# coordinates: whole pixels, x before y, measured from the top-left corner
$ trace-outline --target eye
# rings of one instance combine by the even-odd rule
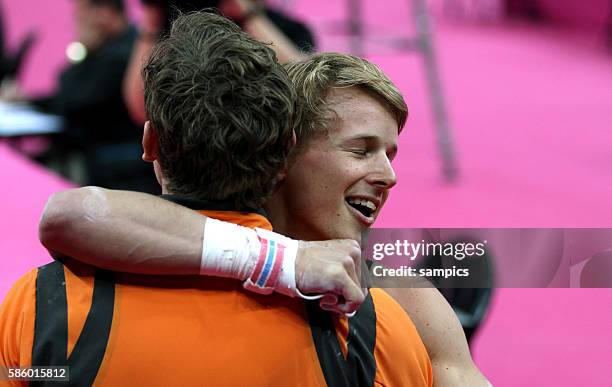
[[[357,155],[362,156],[367,156],[368,152],[369,154],[368,150],[364,149],[351,149],[350,152]]]

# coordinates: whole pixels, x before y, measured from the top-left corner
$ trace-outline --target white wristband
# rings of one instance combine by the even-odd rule
[[[274,232],[258,228],[254,230],[249,228],[211,218],[206,218],[200,266],[200,275],[235,278],[245,282],[245,288],[260,293],[267,294],[273,291],[292,297],[299,297],[309,300],[315,300],[324,296],[322,295],[306,296],[297,289],[295,269],[299,242]],[[283,259],[278,279],[273,288],[258,287],[250,278],[254,271],[259,258],[262,244],[260,240],[271,241],[284,246]]]
[[[264,229],[256,228],[257,235],[261,238],[272,240],[285,246],[284,256],[278,281],[275,287],[275,291],[290,297],[298,297],[309,300],[313,300],[320,299],[324,295],[318,295],[308,296],[301,293],[297,287],[295,271],[298,248],[299,242],[280,234]]]
[[[207,218],[203,238],[202,254],[200,268],[200,274],[213,276],[234,278],[244,280],[250,275],[255,265],[260,249],[260,242],[255,231],[249,228],[211,218]]]

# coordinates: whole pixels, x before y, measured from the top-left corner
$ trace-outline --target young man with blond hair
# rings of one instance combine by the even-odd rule
[[[276,231],[296,239],[315,240],[338,238],[360,240],[362,232],[373,224],[390,190],[397,181],[390,163],[396,152],[397,136],[407,117],[404,101],[398,91],[377,67],[366,61],[347,55],[326,53],[317,55],[287,67],[291,79],[297,90],[298,104],[296,127],[297,143],[290,156],[287,170],[280,176],[278,186],[265,208]],[[52,199],[42,224],[43,241],[48,247],[87,260],[98,250],[105,258],[90,263],[118,271],[140,271],[157,274],[197,274],[202,254],[206,220],[186,209],[147,195],[116,191],[106,191],[94,201],[98,207],[107,206],[110,222],[104,224],[85,224],[86,213],[79,203],[85,198],[91,197],[91,187],[59,194]],[[488,384],[473,363],[463,332],[451,308],[437,289],[387,289],[409,314],[427,349],[433,365],[434,386],[468,385],[475,386]],[[323,308],[338,311],[337,303],[342,301],[341,293],[329,294],[320,302]],[[134,246],[133,236],[145,224],[148,236],[146,245]],[[333,282],[333,274],[319,271],[317,277],[321,283]],[[138,256],[147,257],[147,251],[157,251],[160,259],[143,261]],[[312,288],[300,288],[298,279],[298,288],[307,294]],[[384,358],[384,354],[374,352],[374,358]],[[378,296],[382,291],[374,288],[371,293]],[[394,364],[398,367],[403,366],[399,357]],[[108,241],[112,241],[112,251],[107,251]],[[78,236],[85,232],[87,240]]]

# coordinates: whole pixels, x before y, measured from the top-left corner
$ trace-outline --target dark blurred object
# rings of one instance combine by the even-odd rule
[[[461,324],[467,340],[471,345],[471,341],[477,331],[488,308],[492,293],[492,288],[443,288],[439,290],[452,307]]]
[[[124,106],[121,96],[122,79],[138,32],[133,26],[129,26],[122,34],[110,41],[105,42],[103,46],[95,52],[89,53],[85,59],[80,62],[69,65],[60,75],[58,88],[52,95],[32,100],[33,104],[43,111],[63,116],[67,122],[64,144],[78,147],[82,144],[89,143],[105,143],[128,140],[138,140],[140,135],[140,128],[131,121]]]
[[[4,32],[4,27],[2,10],[0,7],[0,84],[1,84],[3,76],[4,76],[3,72],[4,64],[5,49]]]
[[[141,0],[142,4],[157,6],[161,8],[166,16],[166,18],[162,34],[168,32],[173,21],[179,13],[186,13],[201,10],[207,8],[218,8],[222,0]]]
[[[12,55],[8,53],[5,42],[3,24],[3,16],[0,8],[0,85],[5,78],[13,79],[17,78],[18,73],[22,67],[23,60],[30,51],[33,44],[36,40],[37,36],[35,32],[30,32],[22,41],[15,54]]]
[[[54,137],[52,146],[46,154],[40,155],[39,160],[49,164],[59,164],[61,172],[78,183],[113,188],[131,189],[153,193],[157,192],[157,185],[152,175],[148,164],[141,160],[141,146],[142,128],[131,120],[122,97],[123,78],[138,34],[136,28],[128,23],[121,0],[77,0],[75,13],[78,39],[87,49],[86,56],[68,66],[60,75],[58,88],[54,94],[30,101],[41,111],[62,116],[66,122],[64,132]],[[75,175],[72,171],[81,168],[85,170]],[[77,163],[80,167],[70,167]]]
[[[580,278],[580,288],[612,288],[612,250],[607,250],[594,255],[588,261],[583,267]]]
[[[313,35],[308,27],[303,23],[292,18],[280,11],[263,6],[266,17],[301,50],[305,52],[314,52],[316,45]],[[162,31],[162,35],[168,32],[172,22],[179,13],[183,13],[197,11],[209,8],[220,8],[223,2],[228,0],[141,0],[142,4],[159,6],[167,16]]]
[[[607,47],[610,52],[612,52],[612,0],[608,1],[608,14],[606,22],[605,31],[605,42]]]
[[[440,291],[452,307],[460,322],[469,344],[478,329],[489,306],[494,286],[494,272],[490,252],[486,251],[484,255],[480,257],[476,256],[459,260],[451,256],[428,256],[424,263],[417,268],[434,269],[441,269],[454,267],[469,270],[469,278],[465,279],[458,277],[440,278],[436,281],[431,281]],[[470,240],[470,237],[465,239],[449,241],[453,244]]]
[[[16,79],[22,67],[23,61],[26,56],[30,51],[32,46],[37,38],[36,32],[30,32],[22,41],[14,55],[10,56],[8,53],[4,52],[0,60],[1,60],[2,66],[0,70],[0,83],[5,78],[9,78]]]
[[[265,8],[265,13],[268,19],[302,51],[309,53],[314,52],[316,48],[316,43],[312,33],[308,27],[303,23],[289,17],[280,11],[269,8]]]
[[[506,0],[506,14],[510,17],[526,19],[535,22],[542,21],[544,17],[541,6],[537,0]]]
[[[153,5],[162,5],[169,8],[174,8],[183,13],[188,12],[200,10],[204,8],[217,8],[222,0],[141,0],[142,4]]]

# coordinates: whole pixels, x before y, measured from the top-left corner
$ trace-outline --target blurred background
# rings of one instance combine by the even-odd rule
[[[300,49],[351,52],[365,57],[379,65],[400,88],[408,103],[411,116],[400,138],[400,152],[394,163],[399,181],[377,223],[377,227],[491,227],[612,228],[612,1],[608,0],[336,0],[268,0],[269,18]],[[0,0],[0,77],[2,81],[0,105],[0,247],[1,252],[0,299],[20,275],[50,259],[37,240],[37,223],[48,195],[75,185],[89,184],[153,192],[157,190],[150,165],[140,161],[141,124],[128,111],[121,97],[122,80],[133,48],[137,27],[145,18],[140,0],[110,1],[92,11],[92,0]],[[609,368],[612,355],[612,289],[544,289],[495,289],[486,295],[470,294],[466,301],[446,293],[459,313],[471,313],[472,320],[463,320],[476,363],[495,386],[612,386]]]

